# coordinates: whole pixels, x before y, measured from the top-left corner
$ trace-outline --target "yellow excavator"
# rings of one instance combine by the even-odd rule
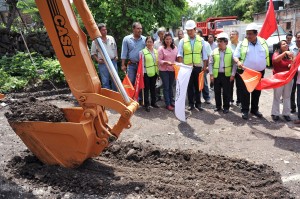
[[[62,122],[58,123],[54,122],[30,121],[20,122],[9,122],[12,128],[30,150],[34,154],[43,162],[50,165],[59,165],[70,168],[76,167],[82,164],[86,159],[97,156],[112,142],[117,139],[124,128],[130,128],[131,124],[129,120],[138,107],[138,103],[129,98],[111,61],[100,38],[101,35],[86,3],[84,0],[72,0],[87,30],[90,37],[95,41],[96,45],[105,61],[113,80],[119,91],[117,92],[102,88],[87,46],[87,39],[85,34],[80,28],[69,0],[36,0],[37,6],[57,56],[62,68],[67,82],[80,107],[74,107],[62,109],[68,122]],[[119,113],[120,117],[116,124],[111,127],[108,124],[108,118],[106,112],[106,108],[113,109]]]

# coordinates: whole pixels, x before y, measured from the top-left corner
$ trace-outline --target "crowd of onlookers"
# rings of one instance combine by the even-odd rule
[[[290,33],[286,35],[286,39],[279,42],[271,59],[269,56],[268,46],[265,40],[258,36],[258,29],[255,23],[249,24],[246,29],[246,36],[243,41],[239,41],[239,31],[231,31],[229,35],[225,33],[221,33],[217,35],[208,34],[206,42],[203,37],[202,30],[196,28],[196,23],[192,20],[188,20],[185,25],[186,31],[186,35],[181,29],[177,33],[177,38],[173,39],[173,33],[167,32],[163,26],[157,30],[157,40],[154,40],[153,36],[142,36],[142,25],[138,22],[133,23],[132,28],[132,34],[125,36],[122,43],[121,56],[121,69],[126,72],[133,86],[134,85],[138,67],[140,61],[144,72],[144,83],[145,87],[139,97],[139,103],[142,103],[146,111],[150,112],[150,105],[154,108],[159,108],[157,102],[163,99],[167,110],[173,111],[175,107],[174,102],[174,84],[175,78],[174,63],[177,62],[192,66],[192,71],[189,82],[187,91],[188,105],[188,110],[198,109],[199,111],[203,110],[201,103],[201,94],[204,100],[204,103],[211,104],[210,93],[210,89],[214,91],[215,101],[215,111],[221,111],[225,114],[228,113],[231,105],[235,105],[241,108],[242,118],[246,120],[249,118],[249,112],[257,117],[261,118],[262,114],[259,110],[259,99],[262,91],[254,89],[252,92],[248,92],[245,84],[240,75],[244,72],[245,67],[252,69],[261,73],[263,78],[267,66],[273,65],[273,74],[289,70],[292,63],[299,51],[300,45],[300,32],[295,33],[295,42],[292,42],[293,35]],[[300,105],[300,78],[296,72],[294,79],[283,86],[274,89],[273,102],[271,113],[273,121],[278,121],[280,116],[280,103],[283,103],[282,117],[287,121],[291,121],[290,114],[296,112],[296,89],[298,110]],[[111,78],[109,72],[101,55],[93,41],[91,49],[91,55],[98,64],[102,87],[117,91]],[[118,54],[116,42],[112,36],[107,35],[107,30],[105,24],[99,24],[98,27],[101,33],[101,39],[116,70],[118,70],[117,63],[118,59]],[[198,76],[203,71],[205,72],[204,81],[204,88],[199,92],[199,87]],[[156,86],[158,79],[162,81],[162,88]],[[298,111],[298,120],[293,122],[300,124],[300,115]],[[234,90],[236,90],[236,101],[234,101]],[[208,85],[208,77],[210,80]]]

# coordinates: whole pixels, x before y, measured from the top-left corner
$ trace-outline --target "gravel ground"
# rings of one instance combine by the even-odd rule
[[[173,198],[300,198],[300,155],[300,128],[291,122],[286,122],[282,119],[278,122],[273,122],[270,115],[273,95],[271,90],[262,91],[260,106],[265,118],[259,119],[252,115],[248,121],[243,120],[238,107],[232,106],[230,113],[226,115],[213,111],[214,105],[204,104],[205,110],[201,112],[197,111],[187,112],[188,118],[187,123],[182,123],[177,120],[173,113],[163,108],[163,102],[157,103],[162,107],[158,109],[151,109],[150,114],[141,108],[136,112],[132,119],[132,128],[124,131],[116,143],[98,157],[86,161],[83,165],[76,169],[67,169],[56,166],[48,166],[43,164],[35,158],[11,129],[3,114],[9,110],[7,106],[0,108],[0,133],[1,137],[0,148],[0,198]],[[52,94],[34,92],[29,94],[42,101],[46,101],[59,107],[73,106],[73,99],[71,95],[64,93],[56,95],[52,90]],[[109,109],[107,113],[112,124],[118,119],[118,114]],[[7,96],[24,100],[28,93]],[[292,119],[296,119],[296,115],[292,115]]]

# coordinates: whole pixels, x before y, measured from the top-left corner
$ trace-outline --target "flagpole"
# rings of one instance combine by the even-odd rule
[[[280,37],[278,27],[277,18],[276,20],[276,28],[278,36],[279,41],[280,43]],[[274,11],[275,13],[275,10]],[[276,13],[277,15],[277,12]]]
[[[142,98],[143,106],[145,104],[144,101],[144,89],[142,89]]]

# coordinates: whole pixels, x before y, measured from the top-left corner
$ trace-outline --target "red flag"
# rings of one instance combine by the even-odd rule
[[[140,58],[137,71],[136,77],[135,86],[134,85],[135,89],[134,100],[138,101],[138,99],[139,93],[141,89],[144,89],[144,79],[143,68],[142,57],[140,57]]]
[[[297,71],[300,64],[300,53],[299,53],[294,61],[291,66],[290,70],[278,73],[272,76],[267,78],[263,78],[256,88],[258,90],[268,89],[277,88],[282,86],[288,83],[292,80],[294,76]]]
[[[261,38],[267,39],[274,33],[277,28],[277,20],[276,22],[274,7],[273,2],[274,1],[270,0],[269,3],[268,11],[267,11],[265,20],[263,24],[262,28],[259,33],[258,36],[263,37]]]
[[[126,92],[130,98],[133,98],[134,94],[135,94],[135,90],[128,76],[128,74],[126,74],[124,78],[122,83],[124,87]]]

